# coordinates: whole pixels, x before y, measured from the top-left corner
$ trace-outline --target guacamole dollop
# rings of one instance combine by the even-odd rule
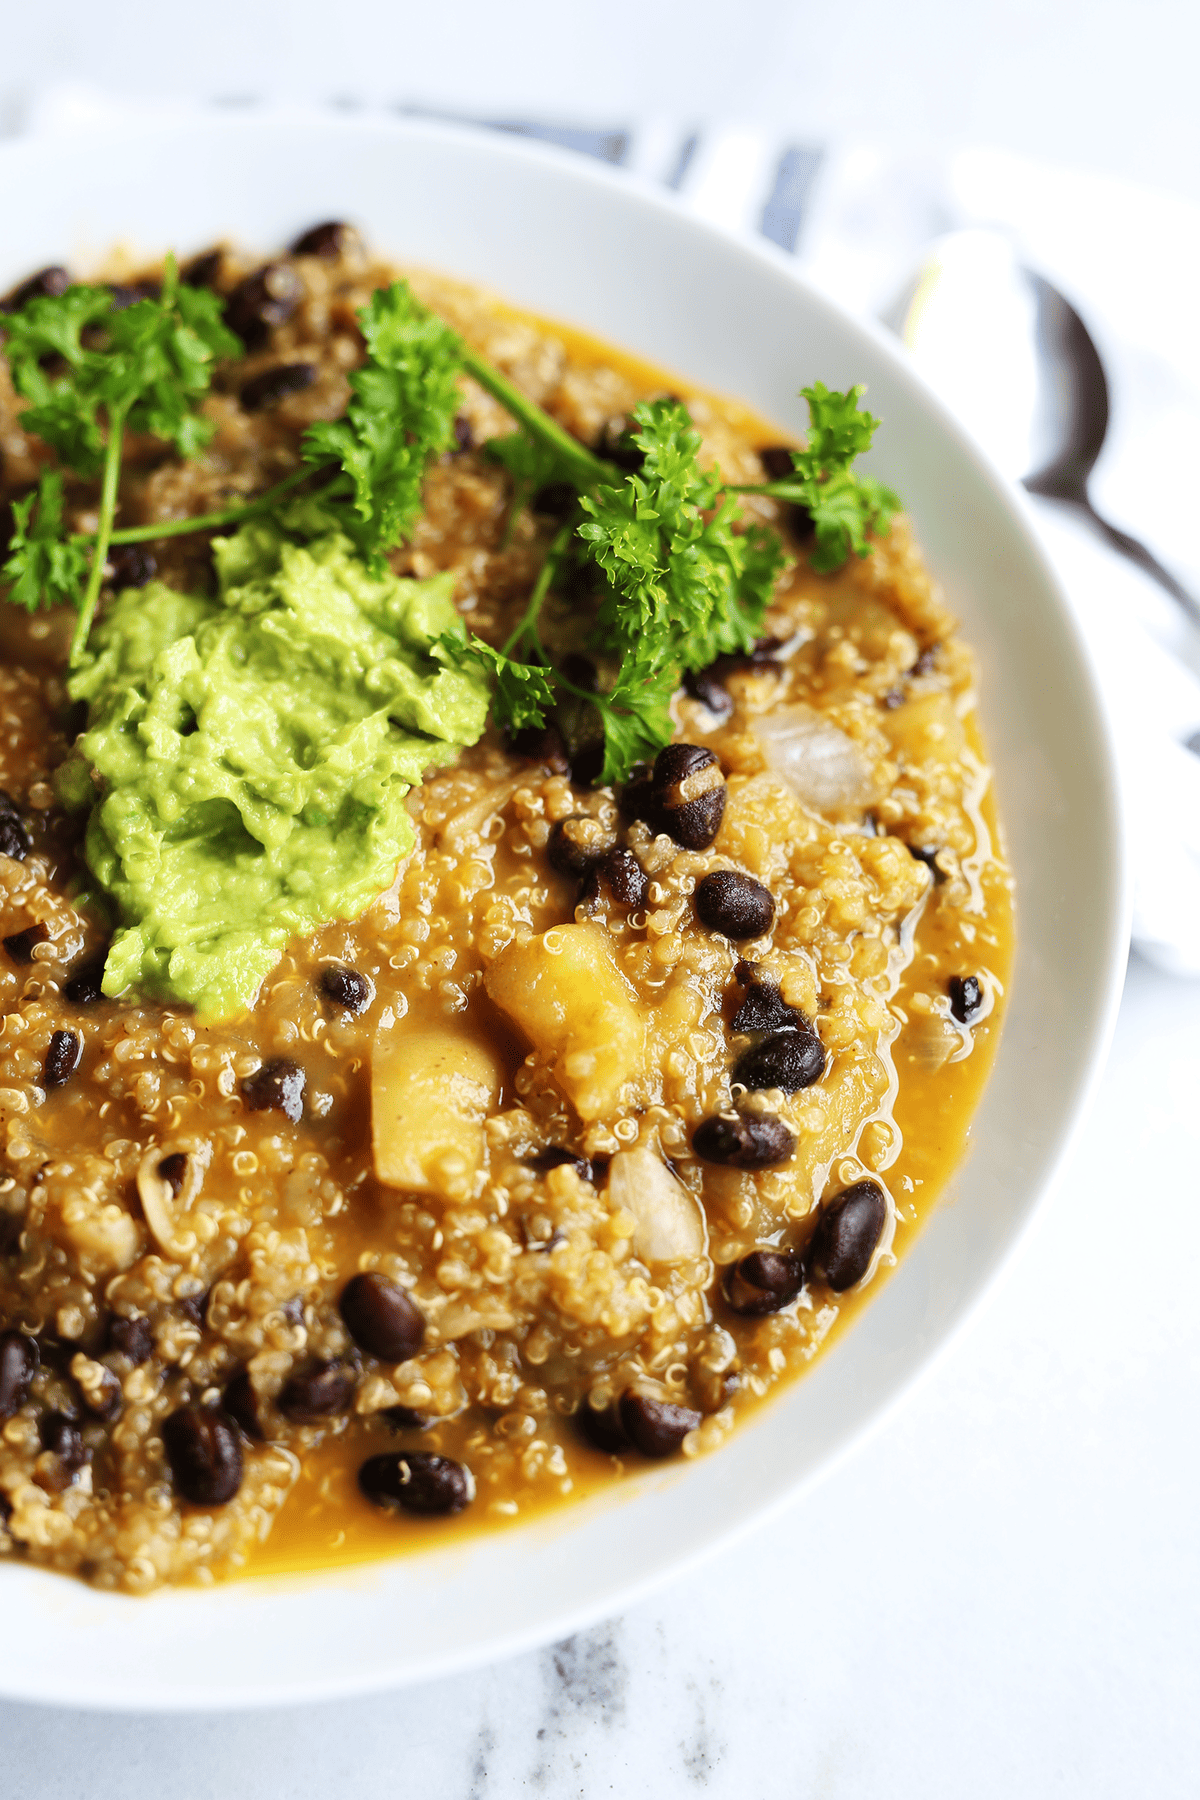
[[[451,575],[422,580],[370,575],[345,537],[334,532],[301,546],[266,522],[250,523],[213,546],[219,593],[214,599],[183,595],[158,582],[120,595],[93,634],[90,653],[68,685],[73,698],[88,702],[88,727],[76,750],[93,772],[85,856],[95,878],[114,903],[119,922],[106,962],[103,988],[113,996],[133,984],[162,999],[190,1002],[206,1019],[227,1018],[248,1007],[290,938],[330,920],[356,918],[390,883],[414,836],[404,798],[428,768],[448,762],[484,730],[489,696],[481,677],[442,661],[435,639],[454,622]]]

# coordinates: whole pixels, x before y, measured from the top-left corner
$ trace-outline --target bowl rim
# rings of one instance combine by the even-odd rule
[[[678,196],[648,179],[552,145],[485,128],[417,116],[343,115],[281,104],[236,114],[188,115],[169,123],[115,123],[95,133],[99,150],[133,140],[143,146],[211,136],[251,138],[298,129],[347,144],[365,141],[466,147],[521,172],[551,166],[580,186],[599,188],[688,229],[724,255],[745,258],[785,277],[813,309],[864,339],[998,503],[1021,551],[1036,568],[1055,603],[1093,730],[1095,800],[1104,820],[1109,851],[1103,877],[1100,973],[1092,1003],[1090,1044],[1056,1131],[1048,1138],[1019,1216],[991,1261],[964,1284],[951,1319],[934,1339],[913,1352],[905,1369],[855,1423],[846,1428],[817,1466],[780,1481],[773,1491],[748,1497],[740,1517],[619,1586],[556,1611],[552,1603],[522,1627],[491,1629],[474,1641],[433,1654],[415,1669],[409,1661],[384,1664],[373,1674],[324,1672],[310,1680],[263,1681],[246,1693],[192,1681],[184,1688],[130,1691],[115,1670],[102,1669],[92,1683],[65,1691],[31,1661],[0,1668],[0,1694],[15,1700],[107,1710],[172,1711],[228,1710],[349,1697],[461,1672],[568,1635],[641,1600],[782,1513],[851,1456],[934,1370],[1016,1255],[1040,1207],[1068,1160],[1085,1120],[1106,1060],[1123,986],[1131,901],[1115,753],[1089,646],[1034,529],[1032,504],[995,467],[921,378],[897,341],[879,323],[851,315],[821,290],[790,254],[768,241],[699,219]],[[265,1597],[361,1583],[374,1572],[404,1566],[412,1559],[401,1557],[303,1575],[267,1575],[207,1589],[176,1589],[135,1601],[118,1594],[98,1596],[149,1621],[166,1599],[194,1610],[227,1594],[252,1588]],[[654,1469],[622,1483],[598,1501],[574,1502],[553,1515],[585,1527],[587,1518],[648,1488],[687,1480],[687,1466],[665,1475]],[[0,146],[0,186],[34,173],[47,140],[35,136]],[[14,1564],[0,1576],[29,1573],[34,1594],[75,1585],[28,1564]],[[480,1534],[478,1541],[503,1542],[506,1534]],[[773,1410],[766,1405],[757,1414],[761,1424]]]

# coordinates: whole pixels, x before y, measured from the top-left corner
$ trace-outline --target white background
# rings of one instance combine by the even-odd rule
[[[758,1800],[1020,1800],[1193,1796],[1200,1788],[1200,1573],[1197,1548],[1200,1237],[1200,985],[1172,982],[1134,958],[1108,1073],[1088,1137],[1013,1264],[916,1393],[856,1456],[791,1513],[639,1609],[567,1645],[415,1692],[366,1702],[236,1718],[122,1719],[0,1705],[0,1800],[112,1800],[155,1790],[182,1800],[433,1793],[441,1800],[712,1794]],[[134,98],[303,96],[622,125],[650,113],[690,123],[741,118],[816,145],[840,137],[993,144],[1200,196],[1200,9],[1168,0],[1048,0],[729,4],[550,0],[520,4],[237,4],[8,4],[0,37],[0,122],[18,123],[36,87],[81,80]]]
[[[529,113],[609,125],[651,114],[784,125],[815,144],[840,135],[995,143],[1062,162],[1077,162],[1200,198],[1199,9],[1189,0],[744,0],[345,0],[202,0],[190,7],[157,0],[10,0],[1,8],[0,93],[10,105],[35,84],[71,78],[143,98],[165,92],[231,98],[266,95],[388,103],[406,101],[493,113]]]

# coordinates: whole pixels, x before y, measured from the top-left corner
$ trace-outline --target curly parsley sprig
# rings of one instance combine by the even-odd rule
[[[160,295],[115,311],[109,289],[74,285],[58,297],[37,297],[4,320],[4,350],[17,394],[31,403],[21,416],[22,426],[56,452],[61,463],[83,477],[102,475],[99,513],[71,647],[72,663],[81,655],[95,613],[114,524],[125,429],[149,433],[174,445],[181,457],[195,456],[216,427],[195,410],[207,390],[214,360],[240,353],[241,344],[220,319],[220,300],[209,291],[181,285],[173,256],[167,258]],[[31,528],[31,503],[23,503],[4,573],[23,600],[70,597],[82,578],[82,554],[61,538],[62,486],[55,470],[41,476]]]
[[[382,572],[385,551],[407,538],[421,509],[422,487],[428,461],[449,446],[459,402],[460,345],[455,333],[417,304],[405,283],[378,290],[357,317],[367,345],[367,361],[349,378],[353,397],[342,419],[310,425],[303,438],[302,456],[311,468],[340,465],[341,473],[321,491],[322,508],[353,543],[373,573]]]
[[[3,571],[11,600],[30,609],[66,599],[79,608],[71,659],[76,661],[91,628],[109,546],[225,528],[273,511],[293,534],[341,529],[375,573],[390,548],[412,535],[429,461],[451,443],[462,372],[470,375],[505,407],[519,429],[484,446],[513,481],[508,531],[533,492],[551,482],[569,484],[578,494],[577,511],[552,542],[521,619],[501,650],[460,628],[442,638],[436,654],[483,665],[493,682],[496,721],[511,731],[540,725],[564,699],[596,709],[604,738],[603,780],[614,782],[672,738],[670,703],[683,673],[752,647],[786,558],[776,533],[742,519],[736,495],[760,492],[807,508],[816,530],[812,566],[827,571],[869,551],[868,533],[885,531],[900,502],[888,488],[852,469],[879,422],[858,408],[863,389],[805,388],[811,420],[807,447],[792,454],[795,475],[761,484],[731,485],[698,461],[701,442],[682,403],[664,399],[634,407],[631,435],[643,465],[630,475],[590,451],[473,348],[417,303],[404,282],[378,291],[359,315],[368,355],[350,380],[351,400],[342,419],[312,425],[302,439],[302,467],[262,495],[212,513],[132,528],[114,526],[125,427],[153,433],[193,457],[206,445],[215,426],[198,412],[216,358],[238,354],[242,346],[221,322],[218,296],[182,285],[169,258],[160,296],[115,312],[110,290],[75,286],[59,297],[39,297],[4,320],[4,346],[18,393],[31,403],[21,418],[77,475],[102,477],[98,530],[93,536],[65,533],[63,473],[47,469],[36,492],[13,505],[14,529]],[[598,596],[590,643],[610,672],[607,688],[591,693],[572,682],[545,647],[539,619],[550,592],[568,569],[591,579]],[[278,510],[303,485],[312,504]]]
[[[832,572],[843,566],[851,552],[863,559],[869,554],[868,534],[885,535],[902,502],[897,494],[873,478],[852,468],[858,455],[868,450],[881,421],[857,406],[866,389],[860,385],[841,393],[818,382],[800,392],[809,404],[810,420],[806,449],[792,452],[795,475],[762,484],[737,486],[731,492],[761,493],[802,506],[811,516],[817,546],[808,560],[818,572]]]
[[[669,704],[683,674],[751,648],[787,559],[776,533],[742,520],[735,495],[760,492],[804,506],[812,515],[816,539],[811,564],[823,572],[841,567],[850,553],[868,554],[867,533],[885,531],[900,501],[888,488],[851,468],[856,457],[869,446],[878,421],[857,408],[863,388],[837,393],[818,383],[804,391],[812,418],[807,448],[793,453],[794,479],[733,486],[698,462],[701,441],[683,404],[667,399],[633,408],[631,440],[644,456],[640,471],[626,475],[573,443],[571,460],[563,458],[562,429],[529,400],[490,370],[489,390],[520,419],[521,430],[484,448],[514,476],[514,508],[543,480],[569,480],[579,491],[580,521],[555,539],[518,630],[500,653],[474,638],[463,649],[488,665],[496,681],[494,707],[498,722],[512,730],[545,723],[548,688],[589,704],[599,713],[604,735],[603,781],[621,781],[637,761],[651,756],[673,736]],[[562,567],[572,559],[592,564],[603,580],[591,643],[617,670],[606,692],[586,694],[552,666],[536,627],[540,608]]]

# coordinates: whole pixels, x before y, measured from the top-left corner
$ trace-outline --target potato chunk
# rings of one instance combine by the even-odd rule
[[[502,1075],[497,1058],[483,1045],[464,1034],[438,1030],[405,1030],[401,1027],[377,1044],[372,1066],[372,1104],[374,1156],[377,1177],[388,1186],[458,1198],[468,1193],[484,1156],[483,1123],[499,1097]]]
[[[622,1087],[639,1080],[643,1072],[645,1029],[635,990],[618,967],[604,928],[590,922],[558,925],[540,937],[506,947],[491,966],[486,979],[487,992],[531,1040],[537,1052],[552,1062],[554,1077],[585,1122],[620,1109]]]

